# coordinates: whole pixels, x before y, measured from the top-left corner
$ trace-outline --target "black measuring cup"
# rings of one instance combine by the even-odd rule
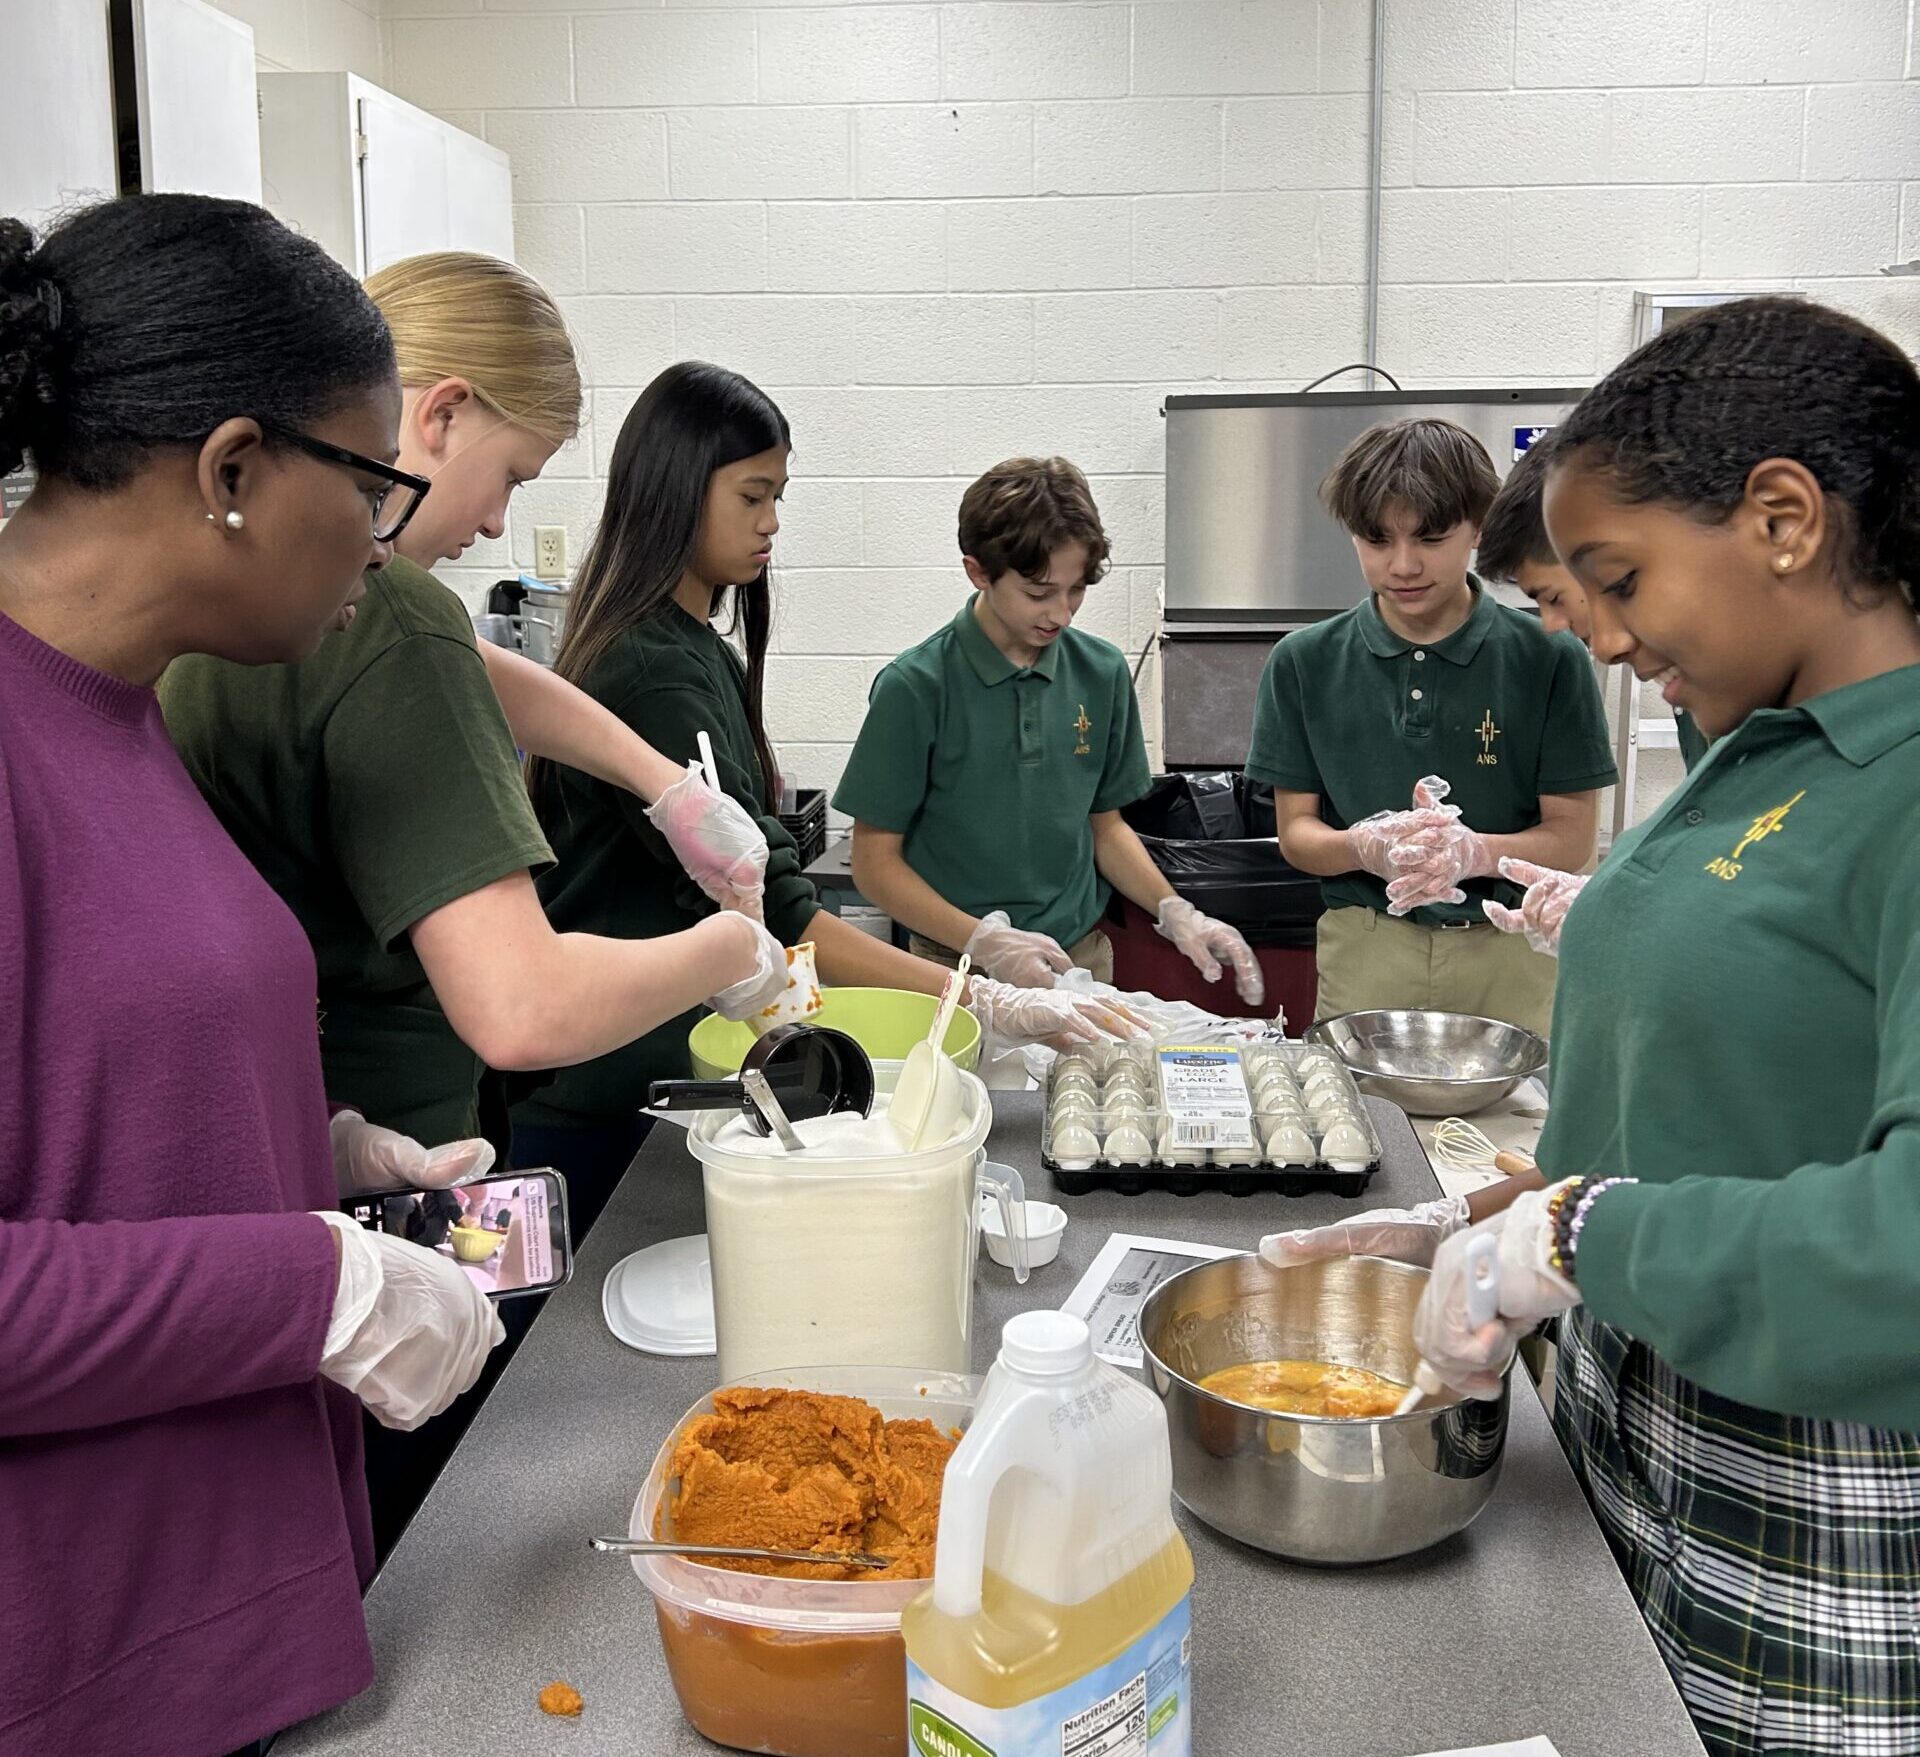
[[[756,1041],[743,1060],[743,1070],[759,1070],[790,1122],[845,1111],[869,1115],[877,1087],[871,1058],[855,1038],[837,1029],[796,1022],[777,1027]],[[771,1136],[773,1127],[738,1079],[653,1081],[649,1086],[649,1112],[731,1108],[743,1115],[758,1134]]]

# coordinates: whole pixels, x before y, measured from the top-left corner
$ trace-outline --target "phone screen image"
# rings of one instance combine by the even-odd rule
[[[501,1298],[546,1290],[567,1281],[572,1267],[566,1229],[564,1184],[554,1171],[501,1174],[448,1190],[402,1191],[356,1198],[344,1206],[359,1223],[430,1249],[452,1261],[486,1296]]]

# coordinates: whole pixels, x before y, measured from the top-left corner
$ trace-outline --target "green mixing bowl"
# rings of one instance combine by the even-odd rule
[[[873,1059],[879,1091],[890,1092],[900,1065],[913,1045],[927,1038],[938,1006],[937,997],[907,991],[862,987],[830,987],[822,989],[823,1005],[806,1023],[833,1027],[855,1038]],[[693,1028],[688,1039],[694,1079],[726,1079],[737,1073],[755,1037],[747,1025],[708,1015]],[[943,1047],[962,1070],[976,1071],[981,1053],[981,1026],[971,1013],[961,1006],[952,1015]]]

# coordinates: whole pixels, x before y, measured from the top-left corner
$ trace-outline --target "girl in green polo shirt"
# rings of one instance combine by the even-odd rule
[[[787,945],[813,940],[826,982],[938,993],[950,972],[862,933],[823,909],[777,814],[779,777],[761,706],[774,603],[769,572],[792,439],[785,415],[756,385],[723,368],[693,361],[671,367],[643,391],[623,425],[610,460],[604,514],[581,570],[556,668],[663,753],[692,759],[700,730],[710,734],[723,790],[757,817],[770,849],[763,902],[768,925]],[[528,783],[559,864],[540,881],[541,896],[557,929],[629,936],[694,928],[712,909],[710,901],[677,875],[654,826],[619,789],[549,763],[534,763]],[[620,1050],[566,1069],[514,1111],[514,1152],[528,1162],[587,1168],[632,1157],[639,1106],[652,1080],[689,1074],[687,1033],[697,1014],[688,1010]],[[1077,1041],[1132,1029],[1123,1011],[1099,1002],[974,978],[965,999],[985,1027],[1007,1041]],[[738,632],[744,660],[722,632]]]
[[[1561,945],[1553,1103],[1537,1156],[1552,1184],[1440,1245],[1415,1329],[1421,1355],[1461,1391],[1491,1396],[1521,1334],[1561,1312],[1555,1424],[1710,1752],[1855,1754],[1920,1751],[1920,881],[1920,377],[1898,346],[1853,319],[1814,304],[1769,297],[1718,307],[1653,340],[1586,396],[1555,439],[1544,503],[1554,546],[1588,594],[1596,656],[1632,666],[1720,742],[1662,809],[1619,841],[1567,917]],[[1465,1252],[1478,1234],[1497,1238],[1499,1321],[1475,1332],[1464,1319]]]

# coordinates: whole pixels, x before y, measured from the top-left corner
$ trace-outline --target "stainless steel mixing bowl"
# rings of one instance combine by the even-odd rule
[[[1378,1009],[1337,1014],[1312,1026],[1305,1036],[1334,1050],[1349,1067],[1362,1091],[1387,1099],[1412,1114],[1424,1116],[1470,1115],[1506,1098],[1523,1079],[1547,1066],[1548,1043],[1528,1030],[1490,1018],[1448,1012],[1405,1009]]]
[[[1413,1375],[1412,1317],[1428,1278],[1426,1270],[1375,1258],[1343,1258],[1277,1270],[1251,1254],[1207,1263],[1167,1280],[1147,1298],[1139,1319],[1149,1378],[1168,1409],[1175,1494],[1197,1517],[1230,1537],[1275,1554],[1317,1564],[1346,1565],[1377,1561],[1425,1549],[1467,1526],[1485,1504],[1499,1475],[1508,1418],[1508,1389],[1495,1401],[1454,1401],[1425,1405],[1405,1415],[1359,1420],[1270,1414],[1201,1391],[1197,1381],[1224,1367],[1266,1360],[1309,1360],[1362,1368],[1404,1383]]]

